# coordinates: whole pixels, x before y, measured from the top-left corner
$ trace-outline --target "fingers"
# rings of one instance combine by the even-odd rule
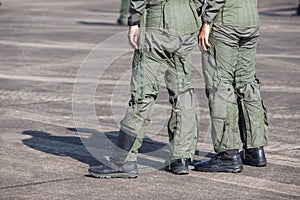
[[[135,50],[139,49],[138,48],[138,40],[139,32],[139,28],[136,24],[136,26],[130,26],[128,34],[128,40],[131,47]]]
[[[201,50],[207,51],[204,40],[205,39],[201,38],[199,40],[199,46]]]
[[[209,41],[208,43],[208,38],[199,37],[198,40],[198,44],[201,50],[207,51],[210,46]]]
[[[198,43],[201,50],[207,51],[210,46],[211,48],[211,46],[208,41],[208,36],[203,36],[205,37],[201,36],[199,38],[199,42]]]
[[[207,51],[210,46],[209,41],[208,43],[208,38],[203,38],[201,44],[202,42],[201,46],[204,51]]]
[[[209,25],[205,24],[203,24],[199,33],[198,38],[198,44],[201,50],[207,51],[210,46],[211,46],[208,41],[210,30],[210,29]]]

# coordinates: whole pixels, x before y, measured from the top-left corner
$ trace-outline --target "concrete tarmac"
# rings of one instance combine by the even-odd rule
[[[120,121],[124,115],[130,95],[129,90],[132,51],[127,43],[126,34],[128,28],[116,25],[120,2],[116,0],[95,0],[81,1],[55,0],[51,1],[37,0],[4,0],[0,8],[0,195],[0,199],[155,199],[296,199],[300,198],[300,135],[300,106],[299,102],[300,94],[300,17],[295,15],[298,1],[274,0],[259,1],[259,9],[261,20],[261,35],[257,55],[257,75],[262,84],[262,95],[268,111],[269,135],[269,143],[265,148],[268,161],[267,167],[259,168],[244,166],[243,172],[238,174],[220,173],[202,173],[191,170],[189,175],[185,176],[174,175],[164,170],[164,161],[168,154],[168,140],[166,125],[170,109],[164,84],[161,85],[161,91],[153,115],[153,122],[147,131],[145,140],[138,159],[140,174],[137,179],[97,179],[89,176],[87,170],[89,166],[102,162],[109,156],[118,131]],[[206,160],[214,154],[210,136],[210,121],[201,68],[200,52],[196,47],[193,53],[193,81],[197,95],[197,110],[199,117],[199,139],[195,160]]]

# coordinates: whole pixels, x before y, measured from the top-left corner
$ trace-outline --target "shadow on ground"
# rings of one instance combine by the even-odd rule
[[[32,148],[46,153],[51,154],[58,156],[67,156],[89,165],[96,165],[101,163],[92,156],[88,150],[84,146],[80,138],[73,136],[54,136],[49,133],[40,131],[28,130],[22,132],[22,134],[33,136],[29,139],[25,139],[21,142],[26,145]]]
[[[27,130],[22,132],[22,134],[31,136],[31,138],[22,140],[23,143],[31,148],[50,154],[58,156],[65,156],[70,157],[81,162],[89,165],[89,166],[102,164],[102,159],[106,159],[111,155],[113,147],[116,142],[118,131],[115,131],[103,133],[90,129],[83,128],[81,129],[71,128],[67,128],[68,131],[77,132],[80,134],[77,136],[62,136],[52,135],[46,132],[33,130]],[[167,143],[155,141],[149,138],[144,138],[142,147],[139,150],[139,154],[148,154],[152,152],[159,152],[159,154],[155,154],[159,159],[164,160],[169,157],[169,147]],[[140,157],[138,159],[138,163],[149,167],[156,168],[156,166],[162,166],[162,163],[156,160],[150,158]],[[207,157],[211,157],[215,155],[207,152],[202,152],[196,151],[197,156],[201,153]],[[88,134],[90,137],[87,138],[82,135],[82,133]],[[90,147],[99,151],[90,151]],[[189,164],[193,166],[195,162],[200,161],[198,160]],[[100,152],[96,156],[94,152]],[[97,157],[100,153],[101,158]]]
[[[76,22],[81,25],[97,26],[113,26],[122,27],[126,27],[128,26],[123,26],[116,23],[101,22],[97,22],[81,21]]]

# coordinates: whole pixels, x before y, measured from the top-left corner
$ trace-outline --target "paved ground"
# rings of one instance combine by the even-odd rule
[[[115,26],[119,4],[119,0],[95,0],[81,1],[55,0],[51,1],[35,0],[12,0],[4,2],[0,9],[0,151],[0,199],[300,199],[300,193],[300,141],[299,137],[300,57],[300,17],[294,15],[298,1],[274,0],[260,1],[261,27],[261,39],[259,44],[257,60],[257,73],[262,82],[262,94],[268,109],[269,127],[269,144],[266,148],[269,165],[264,168],[256,168],[245,166],[241,174],[211,173],[200,173],[192,171],[189,176],[177,176],[156,168],[162,167],[167,150],[167,138],[165,126],[169,110],[165,90],[160,94],[153,121],[139,157],[140,177],[130,180],[115,179],[101,180],[87,176],[87,167],[98,162],[96,158],[103,159],[111,148],[104,139],[115,140],[118,123],[124,114],[129,95],[128,90],[131,57],[132,53],[126,43],[126,27]],[[195,67],[193,73],[194,84],[197,92],[200,134],[196,159],[207,160],[212,150],[209,133],[209,115],[203,89],[204,85],[201,73],[200,54],[196,48],[194,52]],[[98,152],[101,147],[105,150],[99,156]],[[90,97],[88,103],[82,97]],[[88,55],[99,44],[98,48]]]

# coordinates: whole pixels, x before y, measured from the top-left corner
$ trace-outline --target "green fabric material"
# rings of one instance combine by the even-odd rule
[[[183,26],[190,27],[195,25],[195,15],[197,19],[197,17],[200,13],[203,5],[203,0],[131,0],[130,15],[131,21],[135,22],[140,21],[145,12],[146,9],[148,12],[151,7],[162,6],[160,10],[157,10],[163,17],[167,17],[163,20],[165,21],[164,27],[175,30],[179,27]],[[196,24],[198,26],[198,18]],[[192,10],[194,12],[191,12],[191,8]],[[158,8],[153,9],[156,10]],[[154,26],[157,27],[157,25]]]
[[[238,94],[243,97],[239,101],[241,113],[242,114],[240,124],[241,133],[245,148],[248,149],[266,145],[268,140],[268,131],[267,112],[262,99],[261,98],[259,90],[260,90],[260,85],[258,80],[250,83],[238,89]]]
[[[191,52],[196,43],[196,34],[178,35],[168,34],[159,30],[154,30],[147,32],[141,31],[144,38],[139,50],[135,51],[132,68],[131,91],[131,104],[124,119],[121,123],[121,130],[128,133],[137,135],[137,138],[126,159],[128,161],[136,161],[138,150],[142,144],[145,132],[151,121],[153,106],[160,90],[161,81],[165,81],[169,96],[169,101],[172,106],[172,110],[168,125],[168,130],[171,152],[170,159],[185,158],[193,159],[196,147],[197,139],[197,117],[195,111],[195,100],[193,86],[191,80]]]
[[[256,46],[258,38],[258,28],[241,28],[214,24],[209,40],[211,47],[208,51],[202,54],[203,70],[207,93],[209,98],[209,106],[211,115],[212,129],[212,138],[215,151],[219,153],[228,150],[239,148],[239,127],[243,137],[246,148],[252,148],[260,146],[264,146],[267,142],[267,124],[266,111],[263,105],[260,93],[259,83],[256,77],[255,66],[255,62]]]
[[[230,26],[243,27],[258,27],[259,25],[259,18],[257,6],[257,0],[227,0],[224,5],[218,13],[218,14],[214,20],[214,23],[226,25]]]
[[[206,4],[205,3],[205,7],[202,17],[201,15],[202,21],[210,22],[214,22],[213,21],[219,13],[221,9],[222,9],[225,4],[226,0],[205,0]]]
[[[145,1],[131,0],[131,20],[141,20],[141,27],[139,33],[139,50],[135,50],[132,67],[131,90],[131,98],[130,105],[124,118],[121,122],[121,130],[131,135],[136,135],[136,139],[125,160],[126,161],[136,161],[138,150],[141,147],[145,132],[151,121],[153,106],[160,90],[161,81],[165,81],[169,96],[169,101],[172,106],[172,111],[169,119],[168,126],[169,141],[171,152],[170,159],[186,158],[193,159],[196,148],[198,130],[197,116],[195,110],[195,98],[193,86],[191,80],[191,52],[197,42],[196,33],[199,29],[198,14],[194,1],[190,0],[171,0],[165,1],[153,0]]]
[[[167,32],[173,32],[181,34],[195,33],[198,29],[199,31],[199,22],[197,10],[195,5],[193,1],[183,0],[170,0],[165,3],[163,17],[164,17],[163,24],[163,28],[167,30],[169,31]]]
[[[158,4],[148,7],[145,16],[145,23],[143,26],[147,27],[149,32],[149,29],[159,29],[174,35],[182,35],[186,34],[193,33],[199,30],[199,22],[197,10],[195,5],[193,1],[183,0],[170,0],[168,1],[164,1]]]

